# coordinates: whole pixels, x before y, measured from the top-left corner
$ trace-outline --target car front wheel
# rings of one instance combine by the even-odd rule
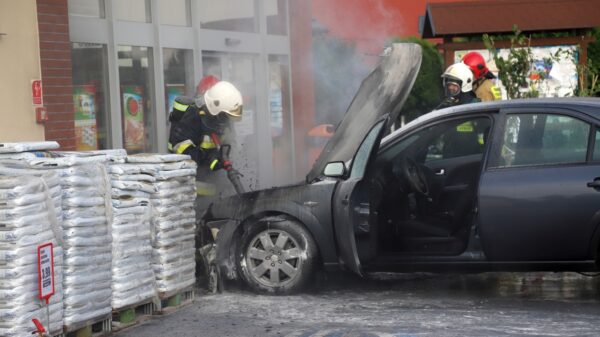
[[[309,232],[300,224],[294,221],[286,219],[272,218],[274,219],[264,219],[250,226],[242,235],[238,249],[237,263],[241,278],[254,291],[266,293],[287,294],[296,292],[304,288],[313,278],[317,262],[317,248]]]

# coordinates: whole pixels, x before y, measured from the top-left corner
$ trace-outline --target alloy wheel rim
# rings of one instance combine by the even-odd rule
[[[259,283],[268,287],[278,287],[283,286],[291,282],[299,276],[302,268],[302,251],[299,244],[289,233],[279,230],[266,230],[254,236],[246,251],[245,259],[250,275]]]

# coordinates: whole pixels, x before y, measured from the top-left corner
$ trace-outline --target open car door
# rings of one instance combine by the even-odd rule
[[[345,169],[344,180],[340,181],[332,201],[333,220],[341,263],[349,269],[360,274],[361,270],[357,252],[354,232],[356,220],[355,205],[353,205],[354,190],[361,181],[370,158],[377,150],[381,139],[390,129],[392,123],[396,120],[401,109],[412,88],[421,64],[422,53],[420,45],[409,43],[394,44],[387,49],[376,68],[364,79],[345,116],[307,176],[307,182],[313,182],[323,177],[326,167],[332,163],[344,163]]]

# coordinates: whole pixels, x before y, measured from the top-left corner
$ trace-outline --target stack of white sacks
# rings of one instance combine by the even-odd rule
[[[153,248],[152,264],[156,280],[156,288],[159,293],[169,293],[176,292],[194,284],[195,280],[195,212],[194,204],[196,196],[195,185],[196,164],[186,155],[169,154],[167,155],[151,154],[127,156],[128,163],[136,164],[144,172],[150,173],[155,179],[153,184],[157,192],[151,195],[153,236],[152,244]]]
[[[0,144],[0,336],[15,336],[31,330],[31,318],[35,317],[45,324],[48,318],[37,299],[37,245],[47,242],[54,242],[56,294],[50,300],[50,332],[61,332],[63,324],[70,327],[110,314],[112,310],[154,299],[158,293],[172,293],[183,289],[195,283],[195,183],[196,165],[187,155],[138,155],[128,156],[124,150],[85,152],[43,152],[59,147],[55,142]]]
[[[112,308],[116,310],[153,300],[156,294],[153,269],[151,264],[152,254],[150,217],[151,213],[150,195],[156,191],[153,184],[155,178],[135,164],[126,163],[127,153],[122,149],[80,152],[60,152],[63,154],[83,158],[104,157],[108,160],[106,168],[109,175],[110,185],[109,194],[111,205],[110,231],[112,236]]]
[[[154,299],[156,295],[155,278],[151,263],[152,258],[151,231],[150,219],[151,215],[151,206],[150,201],[151,195],[157,190],[153,184],[156,179],[145,171],[135,164],[125,163],[125,155],[121,163],[120,158],[112,156],[113,163],[108,167],[111,184],[111,198],[113,210],[113,217],[111,226],[113,242],[112,287],[113,291],[112,304],[113,309],[120,309],[130,305],[147,302]]]
[[[62,276],[62,250],[56,236],[58,230],[58,221],[55,216],[56,210],[52,201],[51,190],[57,191],[58,178],[56,174],[46,174],[41,177],[20,175],[7,171],[3,173],[12,176],[0,176],[0,336],[24,336],[33,331],[32,318],[37,318],[44,324],[49,332],[53,334],[62,332],[63,319]],[[47,309],[39,298],[38,282],[37,247],[47,243],[52,243],[54,247],[54,256],[55,294],[51,297]],[[58,195],[60,199],[60,188]]]
[[[112,237],[109,231],[109,223],[112,209],[108,192],[109,181],[105,165],[107,157],[97,156],[86,158],[70,157],[48,158],[32,158],[24,157],[18,160],[2,160],[0,164],[16,169],[48,171],[55,171],[60,179],[62,194],[62,220],[64,260],[63,286],[64,324],[69,328],[111,313],[111,270],[112,256],[111,245]]]

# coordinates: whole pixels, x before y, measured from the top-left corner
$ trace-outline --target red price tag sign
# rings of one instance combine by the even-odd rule
[[[54,268],[53,243],[48,243],[38,247],[38,270],[39,274],[38,278],[39,282],[39,298],[46,301],[46,304],[48,304],[50,297],[55,293],[54,278]]]

